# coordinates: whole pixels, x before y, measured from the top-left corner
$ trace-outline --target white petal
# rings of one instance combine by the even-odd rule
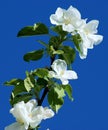
[[[58,25],[62,25],[63,21],[63,17],[62,19],[63,13],[63,9],[59,8],[57,8],[56,13],[51,15],[50,18],[51,23],[54,24]]]
[[[54,116],[54,112],[50,109],[46,107],[44,109],[43,119],[45,119],[50,118]]]
[[[29,112],[27,113],[31,113],[31,112],[37,105],[37,104],[36,100],[33,99],[31,100],[26,103],[26,110]]]
[[[79,32],[80,36],[81,36],[82,42],[80,43],[80,47],[82,51],[83,49],[84,48],[93,48],[93,42],[92,44],[91,40],[88,39],[88,35],[85,34],[85,32]]]
[[[75,26],[74,28],[72,24],[65,25],[67,24],[63,24],[63,30],[71,33],[72,32],[75,30]]]
[[[98,20],[94,20],[90,21],[90,22],[86,24],[85,29],[84,27],[85,31],[87,31],[89,33],[95,34],[96,32],[97,34],[97,29],[99,22]]]
[[[56,75],[54,71],[49,71],[49,77],[52,78],[56,76],[54,75]]]
[[[59,76],[56,72],[52,71],[49,71],[49,77],[51,78],[55,78],[59,79],[60,78],[60,74]]]
[[[79,52],[79,55],[81,59],[85,59],[87,56],[87,47],[85,47],[82,43],[80,46],[81,52]]]
[[[97,45],[102,42],[103,38],[103,36],[101,35],[94,35],[90,34],[89,36],[88,34],[88,38],[92,41],[94,45]]]
[[[67,72],[66,70],[63,76],[63,78],[70,79],[77,79],[78,77],[76,72],[71,70],[67,70]]]
[[[62,78],[60,79],[63,85],[66,85],[70,82],[66,79]]]
[[[67,67],[67,65],[65,61],[60,59],[58,59],[54,61],[51,67],[52,67],[53,70],[58,74],[59,74],[63,71],[66,71]]]
[[[52,14],[50,17],[50,20],[52,24],[58,25],[62,25],[62,20],[58,19],[56,15]]]
[[[24,125],[22,125],[16,122],[17,123],[14,123],[6,127],[5,126],[5,130],[26,130],[24,127]]]
[[[41,122],[41,120],[38,120],[30,122],[30,126],[33,128],[36,128]]]
[[[14,114],[13,115],[19,123],[24,123],[25,128],[27,129],[29,125],[29,123],[30,117],[28,116],[29,114],[26,108],[26,103],[25,105],[24,101],[22,101],[20,102],[16,104],[15,103],[14,109],[13,107],[10,111],[10,113]]]
[[[58,7],[55,13],[57,16],[57,18],[61,18],[63,16],[63,12],[64,10],[62,8]]]
[[[43,118],[43,114],[44,110],[42,106],[39,106],[37,107],[32,111],[31,116],[30,126],[33,128],[34,128],[40,124]]]
[[[70,6],[67,11],[71,13],[71,14],[79,19],[81,19],[81,15],[79,11],[75,8],[72,6]]]

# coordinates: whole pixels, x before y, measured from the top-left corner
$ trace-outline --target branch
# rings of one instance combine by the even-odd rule
[[[38,102],[38,106],[41,106],[46,95],[47,95],[47,94],[49,90],[47,85],[46,88],[45,88],[41,98]]]

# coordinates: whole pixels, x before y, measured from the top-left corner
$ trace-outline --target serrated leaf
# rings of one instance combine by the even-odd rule
[[[34,26],[28,26],[23,28],[18,32],[17,37],[28,36],[40,35],[47,34],[49,33],[48,29],[46,25],[42,23],[38,23],[34,24]]]
[[[34,61],[38,60],[42,58],[44,53],[44,50],[40,49],[42,50],[33,51],[28,53],[24,55],[23,59],[28,62],[30,61]]]
[[[62,46],[62,50],[65,52],[63,54],[59,55],[59,58],[65,60],[68,65],[72,64],[74,62],[76,54],[75,49],[72,48],[68,46]]]

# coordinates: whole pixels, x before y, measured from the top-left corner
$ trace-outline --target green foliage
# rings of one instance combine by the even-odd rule
[[[45,86],[49,83],[44,79],[42,78],[38,78],[37,80],[37,84],[41,86]]]
[[[28,92],[33,88],[34,88],[36,84],[36,80],[34,79],[33,75],[32,75],[27,72],[26,73],[27,76],[24,80],[24,85],[27,92]]]
[[[47,78],[49,73],[47,69],[43,68],[38,68],[40,69],[36,69],[33,73],[34,76],[38,76],[40,78],[44,78],[42,79],[49,80]]]
[[[32,94],[28,93],[24,94],[25,93],[21,94],[15,96],[13,92],[12,92],[10,100],[10,103],[12,106],[17,103],[21,101],[27,102],[32,98]]]
[[[26,77],[24,80],[20,79],[13,79],[4,83],[7,86],[14,86],[13,90],[12,90],[10,102],[12,106],[17,103],[21,101],[25,101],[26,102],[35,97],[37,100],[39,106],[39,102],[40,100],[42,105],[43,100],[42,98],[48,94],[47,96],[48,102],[51,108],[56,112],[61,108],[64,102],[64,99],[65,93],[67,94],[70,100],[73,100],[72,93],[72,89],[71,85],[60,85],[56,83],[55,83],[54,79],[49,78],[49,70],[51,70],[50,66],[47,70],[47,68],[41,68],[35,69],[35,70],[30,72],[26,72]],[[54,26],[50,28],[56,33],[56,36],[52,35],[47,35],[50,36],[49,39],[49,40],[47,43],[40,40],[37,41],[45,47],[45,49],[41,49],[33,51],[26,53],[23,57],[24,61],[28,62],[32,61],[36,61],[41,59],[46,52],[48,56],[49,56],[51,60],[51,64],[57,58],[65,60],[69,67],[75,60],[76,53],[75,49],[69,46],[64,46],[63,43],[64,42],[68,40],[69,40],[68,33],[69,32],[63,31],[61,24],[60,26]],[[49,31],[47,27],[42,23],[38,23],[33,26],[28,26],[23,28],[19,31],[17,36],[20,37],[27,36],[31,36],[40,35],[49,34]],[[71,36],[71,41],[73,41],[78,51],[80,51],[80,48],[81,38],[79,34],[77,34],[72,37]],[[34,129],[38,130],[38,127]],[[48,88],[48,90],[45,89]],[[43,91],[44,90],[45,90],[47,91]]]
[[[14,88],[12,92],[14,95],[15,96],[16,96],[21,93],[26,92],[27,92],[26,88],[25,87],[23,79],[22,82],[21,82],[14,86]]]
[[[64,54],[64,51],[60,50],[55,50],[57,51],[53,51],[53,54],[59,54],[57,55]]]
[[[59,54],[59,58],[65,60],[68,65],[72,64],[74,62],[76,54],[75,51],[76,50],[68,46],[62,46],[61,48],[64,53],[60,55]]]
[[[46,87],[44,86],[47,86],[48,82],[44,79],[42,78],[38,78],[37,81],[36,85],[34,89],[34,93],[37,99],[40,99],[40,94],[42,89]]]
[[[52,36],[49,41],[49,46],[53,46],[54,49],[57,50],[62,42],[60,37],[58,36]]]
[[[70,100],[73,100],[72,93],[72,89],[71,85],[67,84],[69,85],[62,85],[62,86],[67,94]]]
[[[82,42],[81,36],[78,34],[72,36],[72,41],[73,41],[75,46],[80,53],[81,53],[80,46],[81,41]]]
[[[30,52],[24,55],[23,59],[28,62],[30,61],[34,61],[38,60],[42,58],[44,53],[44,50],[40,49],[40,50]]]
[[[53,46],[49,46],[48,50],[47,51],[51,57],[57,54],[58,55],[63,54],[65,52],[61,50],[55,50]]]
[[[59,26],[55,26],[51,27],[52,30],[57,33],[63,38],[69,33],[65,31],[64,32],[61,25],[57,25]]]
[[[49,103],[51,108],[56,112],[58,112],[58,111],[62,106],[64,102],[63,96],[64,97],[65,96],[64,89],[58,85],[57,84],[52,88],[51,89],[48,94],[48,101]]]
[[[24,81],[21,79],[13,78],[15,79],[9,80],[11,81],[7,81],[3,84],[6,86],[12,86],[17,85],[22,82]]]
[[[49,33],[48,29],[45,24],[41,23],[38,23],[34,24],[34,26],[28,26],[23,28],[18,32],[17,37],[28,36],[40,35],[47,34]]]

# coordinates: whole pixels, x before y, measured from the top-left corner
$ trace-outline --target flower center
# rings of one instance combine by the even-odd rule
[[[61,71],[60,74],[60,76],[64,75],[64,71]]]
[[[24,124],[24,121],[21,119],[17,119],[17,122],[21,123],[19,124]]]
[[[88,29],[84,29],[85,34],[88,35],[90,33]]]

